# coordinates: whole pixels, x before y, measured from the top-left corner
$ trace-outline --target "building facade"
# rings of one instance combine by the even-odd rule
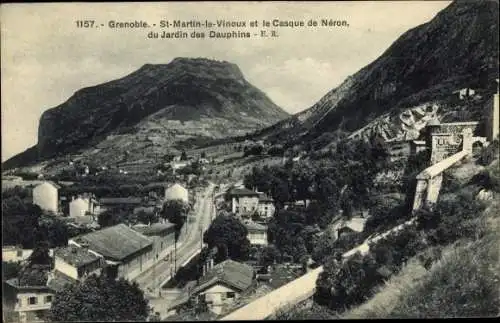
[[[87,215],[87,213],[92,214],[94,214],[94,202],[92,198],[90,197],[82,197],[80,196],[72,200],[69,204],[69,213],[70,217],[78,217]]]
[[[245,188],[233,188],[228,191],[226,197],[230,201],[231,205],[231,211],[235,214],[243,215],[248,214],[252,214],[258,212],[259,198],[259,193],[249,190]]]
[[[275,212],[275,208],[274,199],[270,198],[264,194],[259,194],[258,211],[259,215],[264,218],[267,219],[271,218],[274,214]]]
[[[43,322],[51,307],[54,297],[53,291],[46,286],[20,286],[13,280],[8,280],[5,285],[5,290],[10,289],[6,293],[10,294],[13,299],[13,305],[6,305],[6,307],[10,307],[18,321],[19,322]]]
[[[247,237],[252,245],[266,246],[268,243],[267,231],[268,227],[254,222],[252,221],[245,221],[244,224],[247,229],[248,233],[247,232]]]
[[[181,185],[177,183],[176,183],[165,190],[165,200],[181,200],[188,205],[189,201],[189,195],[188,190]]]
[[[158,261],[161,258],[168,257],[169,261],[173,261],[174,256],[174,252],[173,248],[175,243],[175,225],[171,223],[156,223],[151,225],[137,226],[133,228],[133,229],[154,241],[153,242],[153,255],[154,261]]]
[[[182,302],[185,303],[191,298],[197,302],[201,302],[206,304],[209,311],[215,314],[219,315],[230,309],[234,304],[236,300],[240,298],[241,294],[250,288],[254,280],[255,276],[253,268],[248,265],[231,260],[227,260],[218,264],[206,272],[200,279],[198,284],[189,291],[189,297],[184,298]],[[170,308],[174,308],[182,304],[175,304]]]
[[[104,257],[108,266],[114,270],[116,276],[131,280],[144,271],[147,265],[154,261],[153,252],[153,241],[149,238],[123,224],[117,225],[76,237],[69,240],[68,243],[81,247],[88,247],[89,250],[98,255]]]
[[[75,280],[81,280],[92,274],[100,274],[105,264],[104,258],[90,251],[85,247],[81,248],[74,245],[69,245],[66,247],[57,249],[54,254],[54,270],[59,272]]]

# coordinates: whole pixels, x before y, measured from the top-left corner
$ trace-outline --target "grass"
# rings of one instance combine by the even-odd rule
[[[371,318],[437,318],[489,316],[495,316],[500,314],[500,293],[499,285],[500,267],[498,247],[500,243],[500,204],[498,199],[484,211],[480,219],[487,223],[485,235],[474,241],[460,240],[444,248],[441,258],[430,267],[428,271],[422,266],[417,257],[412,258],[400,272],[389,279],[384,285],[380,287],[375,295],[365,303],[345,313],[342,318],[350,319]],[[480,226],[479,230],[485,229]]]

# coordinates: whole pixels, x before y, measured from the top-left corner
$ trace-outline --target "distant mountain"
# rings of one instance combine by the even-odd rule
[[[436,116],[450,120],[470,120],[484,117],[488,105],[487,101],[492,92],[496,91],[495,81],[498,77],[499,42],[498,0],[489,1],[455,1],[439,13],[429,22],[409,30],[400,37],[376,60],[345,80],[341,85],[328,93],[317,103],[309,109],[295,115],[257,133],[257,136],[272,141],[281,141],[285,140],[300,142],[314,140],[328,132],[341,131],[350,134],[357,131],[356,137],[368,137],[377,133],[389,139],[404,138],[418,130],[420,119],[416,121],[414,126],[407,124],[414,114],[423,109],[432,114],[433,106],[437,106]],[[477,88],[482,97],[474,104],[452,103],[453,91],[467,87]]]
[[[45,160],[61,155],[80,153],[91,148],[101,155],[99,159],[123,159],[126,154],[129,160],[134,153],[139,156],[156,155],[166,148],[199,139],[205,140],[246,134],[273,124],[290,115],[273,103],[264,93],[247,82],[239,68],[234,64],[200,58],[177,58],[168,64],[153,65],[148,63],[136,71],[120,79],[103,84],[79,90],[63,104],[44,112],[40,119],[38,135],[38,144],[24,153],[14,157],[4,163],[3,168],[11,168],[38,160]]]

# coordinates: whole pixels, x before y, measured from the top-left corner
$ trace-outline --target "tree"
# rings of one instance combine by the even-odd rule
[[[161,213],[161,217],[176,225],[175,226],[176,232],[176,240],[178,239],[181,229],[186,221],[189,209],[189,206],[181,200],[167,200],[164,204]]]
[[[8,280],[12,278],[18,277],[22,267],[20,263],[18,262],[8,262],[2,261],[2,279],[3,281]]]
[[[219,254],[225,248],[227,248],[227,256],[234,260],[247,260],[250,252],[250,242],[247,237],[248,232],[245,226],[237,219],[231,216],[218,216],[212,223],[203,236],[203,241],[207,244],[209,249],[217,246]]]
[[[109,209],[111,210],[106,210],[98,215],[98,222],[99,224],[102,228],[116,225],[120,223],[122,219],[120,215],[116,209]]]
[[[138,287],[137,283],[131,283],[122,278],[118,280],[109,279],[104,276],[100,276],[92,275],[83,282],[77,285],[70,285],[56,293],[49,315],[50,321],[62,322],[89,321],[145,321],[150,312],[148,301],[144,296],[144,292]]]
[[[272,265],[276,262],[280,261],[280,259],[281,255],[277,247],[273,245],[267,245],[262,251],[259,258],[259,265],[265,267]]]
[[[156,216],[154,212],[148,212],[144,210],[140,210],[137,215],[137,220],[142,223],[146,224],[150,224],[158,222],[158,218]]]

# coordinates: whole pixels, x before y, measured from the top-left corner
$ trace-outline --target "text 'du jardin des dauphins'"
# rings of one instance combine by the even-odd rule
[[[100,21],[89,19],[75,20],[75,28],[83,30],[93,30],[97,31],[106,29],[118,32],[139,32],[147,39],[225,39],[276,38],[283,34],[292,30],[298,30],[326,28],[335,29],[349,28],[349,22],[343,19],[323,18],[295,20],[282,20],[278,19],[264,20],[227,20],[225,19],[211,20],[202,19],[198,20],[188,20],[166,19],[156,21],[132,20],[120,21],[116,20]]]

